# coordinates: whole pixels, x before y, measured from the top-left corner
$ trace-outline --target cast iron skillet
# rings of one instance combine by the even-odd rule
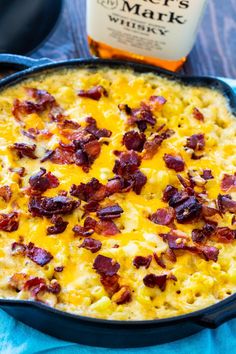
[[[236,294],[234,294],[216,304],[199,311],[188,314],[170,318],[145,321],[120,321],[96,319],[67,313],[49,307],[39,302],[18,300],[12,300],[0,299],[0,307],[12,316],[30,326],[61,339],[94,346],[110,347],[114,348],[123,347],[138,347],[173,341],[193,334],[205,328],[215,328],[236,316]],[[0,62],[20,68],[27,68],[0,81],[0,90],[8,86],[27,78],[31,77],[36,73],[49,72],[57,68],[86,67],[99,68],[105,65],[114,68],[124,67],[131,68],[137,72],[153,72],[159,75],[191,85],[197,85],[213,87],[221,91],[228,99],[233,113],[236,115],[236,98],[231,88],[223,82],[217,79],[209,77],[181,77],[180,75],[171,73],[158,68],[146,65],[134,63],[118,61],[91,59],[78,59],[61,62],[52,62],[48,59],[35,60],[30,58],[13,55],[0,54]]]

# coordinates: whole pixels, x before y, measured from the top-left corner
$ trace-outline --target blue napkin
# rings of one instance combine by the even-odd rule
[[[152,354],[160,353],[165,354],[169,353],[174,354],[187,354],[191,353],[198,354],[218,354],[229,352],[236,353],[236,319],[228,322],[222,325],[216,330],[212,330],[206,329],[192,336],[170,343],[143,348],[125,349],[115,349],[97,348],[65,342],[39,332],[17,321],[0,309],[0,354],[19,354],[48,353],[67,354],[71,353],[90,354],[126,354]],[[236,80],[221,78],[233,87],[236,93]]]

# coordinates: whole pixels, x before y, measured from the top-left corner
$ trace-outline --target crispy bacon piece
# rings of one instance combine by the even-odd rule
[[[43,266],[50,262],[53,258],[53,257],[50,252],[47,251],[41,248],[34,246],[34,244],[30,242],[27,246],[26,253],[27,257],[31,259],[32,261],[41,266]]]
[[[31,295],[32,296],[36,298],[39,294],[40,293],[44,293],[47,291],[47,287],[45,279],[37,277],[35,277],[28,279],[25,283],[23,288],[27,291],[30,291]]]
[[[233,191],[231,190],[236,190],[236,174],[232,175],[226,174],[225,173],[221,182],[221,188],[224,192],[228,192],[229,190]]]
[[[153,114],[151,109],[150,105],[147,104],[143,102],[141,102],[140,107],[135,109],[133,109],[132,108],[131,113],[128,118],[128,124],[131,125],[137,124],[140,131],[143,132],[146,130],[147,126],[147,124],[151,124],[149,125],[154,126],[156,122],[156,119]]]
[[[232,199],[230,195],[223,195],[219,194],[217,198],[217,203],[220,213],[230,212],[231,213],[236,213],[236,201],[232,200]]]
[[[176,207],[175,210],[176,214],[176,218],[179,223],[186,223],[191,222],[195,219],[200,216],[202,210],[202,206],[196,198],[197,197],[191,196],[181,204]]]
[[[76,236],[80,236],[85,237],[91,236],[94,232],[94,231],[98,234],[100,234],[106,236],[110,236],[118,234],[120,232],[116,225],[113,221],[109,220],[105,221],[106,220],[101,220],[97,221],[91,217],[87,217],[84,222],[84,226],[76,225],[73,229],[74,232]]]
[[[119,110],[122,112],[123,112],[128,115],[131,115],[132,111],[132,109],[127,105],[129,104],[122,104],[122,103],[118,105]]]
[[[93,262],[93,267],[96,271],[99,274],[103,276],[114,276],[118,271],[120,267],[120,264],[113,259],[102,255],[98,255],[95,259],[94,264]]]
[[[52,158],[52,157],[55,153],[55,151],[53,150],[46,150],[45,153],[44,157],[40,160],[40,162],[44,162]]]
[[[40,196],[33,196],[30,200],[28,208],[29,208],[29,212],[34,216],[44,216],[48,218],[50,218],[54,215],[63,214],[68,214],[72,213],[73,210],[79,206],[78,202],[67,197],[62,196],[58,196],[49,198]]]
[[[83,208],[85,212],[85,213],[96,212],[99,208],[99,203],[97,201],[93,201],[93,200],[89,202],[83,206]]]
[[[195,107],[193,110],[193,117],[198,120],[200,121],[204,121],[204,116],[200,111],[199,109]]]
[[[12,232],[17,230],[19,226],[19,216],[17,212],[12,212],[8,214],[1,213],[0,216],[0,230],[7,232]]]
[[[115,163],[113,170],[114,173],[121,176],[125,178],[129,178],[134,172],[136,172],[141,163],[141,159],[136,152],[132,151],[128,151],[130,152],[122,152],[120,155],[119,160],[116,160]]]
[[[147,181],[147,177],[139,170],[137,170],[131,177],[128,181],[132,187],[133,191],[138,195],[140,195],[141,191],[143,187],[146,183]]]
[[[214,179],[213,174],[212,176],[212,171],[210,169],[206,169],[204,170],[203,171],[203,172],[201,176],[204,180],[207,180]]]
[[[77,137],[73,136],[73,141],[73,142],[69,144],[65,144],[60,142],[59,146],[55,149],[53,154],[49,158],[53,163],[60,164],[76,164],[77,166],[81,166],[84,172],[88,172],[90,167],[99,155],[101,150],[101,144],[97,141],[95,137],[83,130],[79,132]],[[72,138],[71,136],[67,138]]]
[[[119,218],[123,212],[123,209],[117,204],[113,204],[115,205],[106,206],[108,207],[100,208],[97,212],[97,216],[102,220],[108,220],[116,218]]]
[[[128,132],[127,132],[124,134],[122,143],[124,144],[128,151],[129,150],[133,150],[138,152],[142,152],[144,146],[145,140],[146,142],[146,137],[144,133],[139,133],[136,131],[132,130]]]
[[[111,236],[116,235],[120,232],[118,228],[114,222],[110,220],[101,220],[97,222],[96,227],[95,229],[96,233],[106,236]]]
[[[177,189],[177,192],[173,194],[169,200],[169,205],[174,208],[183,203],[189,198],[189,194],[186,190],[178,191]]]
[[[26,246],[23,244],[19,242],[13,242],[11,246],[11,254],[14,255],[24,254],[26,250]]]
[[[10,277],[9,282],[10,287],[18,291],[21,291],[23,288],[26,281],[28,280],[29,276],[27,274],[23,273],[15,273]]]
[[[228,243],[229,243],[233,242],[236,237],[236,230],[231,230],[230,228],[226,227],[217,227],[214,232],[213,237],[216,238],[217,242]]]
[[[212,223],[206,223],[202,229],[196,229],[192,230],[192,238],[193,242],[200,243],[202,243],[206,241],[214,232],[216,228],[216,226]]]
[[[26,88],[26,90],[29,96],[33,98],[36,101],[20,101],[19,99],[15,99],[13,105],[12,112],[15,118],[19,121],[21,120],[21,114],[26,115],[34,113],[41,113],[46,110],[48,109],[51,111],[54,109],[59,107],[55,99],[51,94],[44,90],[40,90],[35,88]]]
[[[90,227],[80,226],[82,225],[77,225],[72,228],[74,229],[72,229],[76,237],[77,236],[88,237],[92,235],[94,233],[95,229]]]
[[[173,224],[173,223],[175,216],[175,212],[173,208],[169,207],[170,208],[161,208],[159,209],[154,213],[149,216],[149,219],[156,224],[169,226],[169,225]]]
[[[152,255],[150,255],[146,257],[142,256],[136,256],[133,261],[133,265],[138,269],[141,267],[146,267],[144,268],[148,269],[151,263],[152,259]]]
[[[115,177],[109,180],[108,181],[106,185],[107,194],[110,195],[114,194],[115,193],[122,192],[125,188],[125,181],[122,177],[118,176],[115,176]]]
[[[59,124],[60,129],[69,129],[76,130],[80,128],[81,127],[79,123],[76,122],[71,120],[66,119],[61,122]]]
[[[23,129],[22,134],[26,136],[30,139],[35,140],[37,136],[41,137],[45,139],[49,139],[53,135],[50,131],[46,129],[40,130],[36,128],[29,128],[28,130],[24,130]]]
[[[203,256],[207,261],[212,260],[216,262],[218,258],[219,251],[220,250],[215,247],[207,245],[199,245],[195,244],[193,245],[189,245],[186,243],[190,240],[187,236],[181,235],[172,231],[171,233],[166,234],[162,234],[160,235],[168,244],[171,250],[185,250]]]
[[[119,154],[119,160],[115,160],[115,165],[112,171],[120,177],[113,179],[117,183],[116,186],[120,183],[118,188],[122,188],[122,192],[127,192],[132,188],[136,194],[140,194],[143,186],[146,184],[147,178],[138,168],[140,166],[141,160],[137,153],[133,151],[123,152]]]
[[[92,135],[98,140],[103,137],[107,137],[107,138],[111,136],[112,134],[112,132],[111,131],[104,128],[103,129],[99,129],[97,126],[97,123],[95,119],[91,117],[87,117],[86,120],[86,124],[87,124],[85,129],[88,133]]]
[[[187,138],[187,140],[186,147],[187,147],[195,151],[203,151],[205,146],[205,141],[204,134],[195,134]]]
[[[120,305],[128,303],[132,300],[132,294],[129,286],[122,286],[118,292],[113,296],[112,300],[116,302],[116,304]]]
[[[210,207],[205,205],[202,205],[202,216],[205,217],[209,217],[213,216],[217,214],[219,214],[219,210],[215,208]]]
[[[165,154],[163,158],[167,167],[176,171],[176,172],[180,172],[184,171],[185,165],[184,161],[183,160],[180,156],[174,156],[170,154]]]
[[[162,200],[165,202],[169,202],[169,201],[174,195],[174,194],[178,193],[178,189],[171,185],[166,185],[168,186],[164,189],[163,194]]]
[[[164,269],[166,268],[166,266],[163,259],[162,255],[162,253],[160,257],[155,253],[153,253],[153,256],[157,264]]]
[[[96,240],[92,238],[85,238],[81,245],[78,247],[83,248],[84,248],[92,252],[92,253],[96,253],[97,252],[101,249],[102,245],[102,243],[98,240]]]
[[[58,187],[59,183],[59,181],[57,177],[55,176],[50,172],[47,173],[46,169],[42,168],[40,168],[40,171],[30,177],[29,182],[31,188],[31,192],[34,194],[40,194],[46,191],[47,189],[54,188]]]
[[[77,186],[73,184],[70,190],[70,194],[75,197],[79,198],[81,200],[88,202],[93,200],[94,201],[100,201],[104,199],[107,195],[106,187],[102,184],[95,178],[92,178],[87,184],[81,183],[81,184]]]
[[[12,194],[12,192],[10,186],[6,185],[1,187],[0,188],[0,196],[5,202],[9,202],[11,198]]]
[[[152,273],[147,275],[143,278],[143,281],[144,285],[151,288],[158,287],[159,287],[161,291],[164,291],[166,287],[167,278],[167,274],[157,275],[156,275]]]
[[[19,158],[28,157],[32,159],[36,159],[38,157],[35,154],[36,146],[35,144],[31,145],[23,143],[14,143],[12,147],[11,145],[11,149],[16,151],[17,155]]]
[[[143,159],[147,160],[152,158],[157,152],[163,141],[171,137],[174,133],[174,131],[170,129],[166,129],[162,134],[154,134],[152,137],[152,139],[145,142],[144,147],[145,151],[144,152]]]
[[[60,234],[64,232],[67,227],[68,223],[68,222],[63,220],[63,218],[57,215],[54,215],[51,220],[51,222],[55,225],[47,227],[47,235],[58,234]]]
[[[119,291],[120,287],[119,282],[119,276],[116,274],[112,275],[114,276],[101,275],[100,280],[105,289],[110,297],[114,295],[115,293]]]
[[[80,97],[87,98],[98,101],[103,96],[108,97],[108,93],[106,89],[103,86],[99,85],[100,86],[96,86],[88,90],[79,90],[77,93],[78,96]]]

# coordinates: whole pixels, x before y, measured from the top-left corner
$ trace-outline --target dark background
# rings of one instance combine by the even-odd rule
[[[187,74],[208,75],[224,76],[229,77],[236,78],[236,0],[210,0],[200,30],[196,44],[189,57],[187,62],[184,67],[183,72]],[[57,60],[78,57],[89,57],[89,51],[87,45],[85,20],[86,22],[85,7],[86,0],[65,0],[63,11],[57,27],[53,35],[36,51],[31,55],[36,58],[42,57],[48,57]]]

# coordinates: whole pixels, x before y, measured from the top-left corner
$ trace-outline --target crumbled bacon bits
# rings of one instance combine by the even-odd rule
[[[204,116],[200,111],[199,109],[195,107],[193,110],[193,117],[198,120],[200,121],[204,121]]]
[[[231,196],[229,195],[223,195],[219,194],[217,198],[217,202],[218,208],[220,212],[220,213],[224,213],[228,212],[232,213],[236,213],[236,201],[232,200]]]
[[[68,223],[67,221],[64,221],[62,217],[58,215],[54,215],[51,220],[51,222],[55,225],[47,227],[47,235],[61,234],[62,233],[66,230]]]
[[[118,290],[119,292],[120,287],[119,282],[119,276],[116,274],[115,274],[112,276],[101,275],[100,280],[102,284],[107,292],[109,296],[113,296]]]
[[[149,219],[156,224],[169,226],[170,225],[173,223],[175,216],[175,212],[173,208],[169,207],[170,208],[163,208],[159,209],[154,213],[149,216]]]
[[[117,204],[113,204],[115,205],[106,206],[108,207],[101,208],[97,211],[97,215],[99,219],[104,220],[108,220],[116,218],[119,218],[123,212],[123,209]]]
[[[214,178],[212,174],[212,171],[210,169],[207,169],[203,170],[201,177],[205,180],[215,179]]]
[[[215,238],[217,242],[226,243],[230,243],[234,241],[236,237],[236,230],[233,230],[228,227],[217,227],[214,232],[213,234],[213,238]]]
[[[113,276],[117,273],[120,268],[120,264],[113,259],[102,255],[98,255],[95,259],[93,264],[93,268],[95,269],[98,274],[106,276]]]
[[[200,202],[193,196],[191,196],[181,204],[176,207],[175,210],[176,214],[176,218],[179,223],[184,223],[189,222],[195,219],[200,216],[202,210],[202,206]]]
[[[12,212],[8,214],[1,213],[0,216],[0,230],[7,232],[12,232],[17,230],[19,226],[19,214],[16,212]]]
[[[63,214],[69,214],[73,212],[73,210],[79,206],[79,202],[78,202],[67,197],[62,196],[58,196],[49,198],[40,196],[34,196],[30,198],[28,209],[29,207],[29,212],[34,216],[44,216],[48,218],[50,218],[54,215]]]
[[[221,187],[222,191],[227,192],[230,190],[231,191],[232,191],[236,190],[236,172],[234,175],[224,174],[223,178],[221,182]]]
[[[157,275],[156,275],[152,273],[147,275],[143,278],[143,281],[144,285],[151,288],[158,287],[162,291],[164,291],[166,287],[167,278],[167,274]]]
[[[92,135],[97,139],[99,140],[101,138],[109,138],[112,134],[112,132],[111,131],[104,128],[100,129],[97,127],[97,123],[95,119],[91,117],[87,117],[86,120],[86,125],[85,129],[88,133]]]
[[[159,134],[152,134],[150,139],[145,142],[144,147],[144,152],[143,159],[146,160],[151,159],[157,152],[163,141],[171,137],[174,133],[174,131],[170,129],[166,129],[163,133]]]
[[[126,304],[127,303],[131,302],[132,298],[132,295],[131,290],[129,286],[122,286],[118,292],[113,295],[112,300],[118,305]]]
[[[24,143],[14,143],[10,148],[15,151],[16,151],[18,157],[20,158],[27,157],[32,159],[36,159],[38,157],[35,155],[36,145],[34,144],[32,145]]]
[[[203,151],[205,146],[205,141],[204,134],[195,134],[187,138],[187,140],[186,147],[187,147],[195,151]]]
[[[112,132],[106,129],[101,129],[97,127],[97,124],[95,119],[91,117],[86,117],[86,125],[83,129],[80,125],[77,128],[74,126],[75,122],[68,121],[64,127],[63,122],[59,125],[62,135],[69,139],[70,143],[66,144],[60,142],[58,147],[52,152],[49,152],[47,157],[44,157],[43,162],[46,159],[50,159],[53,163],[60,164],[76,164],[77,166],[81,166],[84,172],[88,172],[93,163],[98,157],[100,155],[102,143],[100,140],[102,138],[107,138],[111,136]]]
[[[190,240],[188,236],[184,234],[177,231],[172,230],[170,233],[166,234],[160,234],[164,241],[168,243],[169,247],[172,251],[175,250],[183,250],[191,252],[197,254],[201,255],[207,261],[212,260],[216,262],[218,258],[219,251],[216,247],[205,244],[205,245],[198,244],[194,243],[195,244],[189,244]]]
[[[97,252],[101,249],[102,245],[101,241],[93,239],[94,238],[85,238],[82,243],[79,247],[82,248],[84,248],[92,252],[92,253],[96,253]]]
[[[99,85],[100,86],[95,86],[90,89],[86,90],[78,90],[77,95],[80,97],[87,98],[98,101],[103,96],[108,97],[108,93],[106,89],[103,86]]]
[[[6,185],[1,187],[0,188],[0,196],[5,202],[9,202],[12,196],[12,192],[10,186]]]
[[[59,181],[57,177],[55,176],[50,172],[47,173],[46,169],[42,168],[40,168],[40,171],[30,177],[29,182],[31,189],[31,193],[34,194],[40,194],[51,188],[55,188],[59,186]]]
[[[81,184],[77,186],[73,184],[70,190],[70,194],[75,197],[79,198],[81,200],[88,202],[92,200],[95,201],[100,201],[104,199],[107,195],[106,187],[99,182],[96,178],[92,178],[87,184],[81,183]]]
[[[128,150],[133,150],[139,152],[140,152],[143,150],[144,144],[146,140],[146,137],[144,133],[139,133],[136,131],[132,130],[130,131],[125,133],[123,137],[123,143],[127,149]]]
[[[117,175],[123,178],[124,182],[124,186],[125,185],[130,188],[125,190],[127,191],[132,188],[135,193],[139,195],[140,194],[143,187],[146,183],[147,181],[147,177],[137,168],[139,167],[141,163],[141,159],[139,155],[133,151],[128,151],[130,152],[122,152],[119,157],[119,158],[120,159],[115,161],[115,165],[113,169],[113,172]]]
[[[152,259],[152,255],[150,255],[146,257],[142,256],[136,256],[133,261],[133,265],[138,269],[141,267],[146,267],[144,268],[148,269],[151,263]]]
[[[12,245],[12,255],[21,254],[25,255],[38,265],[43,266],[49,263],[53,258],[53,257],[50,252],[49,252],[44,249],[37,247],[32,243],[30,242],[27,246],[22,243],[14,242]]]
[[[184,171],[185,165],[184,161],[183,161],[182,157],[178,156],[174,156],[170,154],[165,154],[163,158],[167,167],[176,171],[176,172],[180,172]]]
[[[63,115],[61,107],[58,104],[53,96],[49,93],[47,91],[34,88],[26,88],[26,91],[29,96],[35,100],[33,101],[26,100],[21,102],[19,99],[15,99],[13,105],[12,112],[16,120],[20,121],[22,115],[26,115],[30,114],[35,113],[39,114],[49,109],[49,116],[51,115],[52,117],[57,118],[56,120],[60,118],[61,119]]]

